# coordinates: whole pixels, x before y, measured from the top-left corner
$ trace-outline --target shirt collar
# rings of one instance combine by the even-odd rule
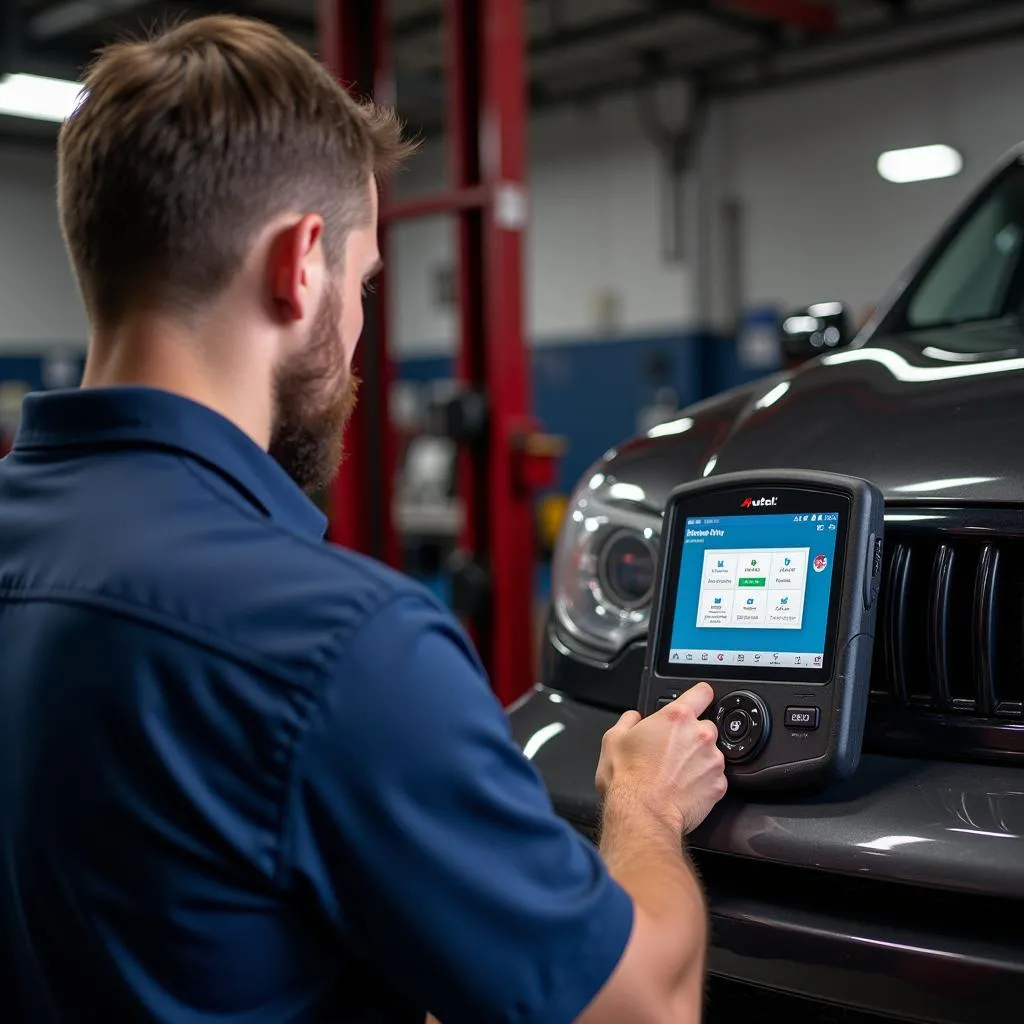
[[[323,538],[328,519],[273,459],[237,426],[212,409],[170,392],[140,387],[120,387],[59,390],[29,394],[24,401],[20,426],[13,450],[110,446],[150,446],[177,450],[212,467],[271,519],[298,531]]]

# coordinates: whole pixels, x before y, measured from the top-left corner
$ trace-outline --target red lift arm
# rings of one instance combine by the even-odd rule
[[[445,0],[448,95],[447,120],[453,182],[449,192],[422,201],[383,204],[384,225],[415,216],[452,215],[457,221],[459,317],[457,375],[464,390],[484,397],[485,416],[481,433],[461,443],[459,487],[466,511],[462,548],[474,572],[466,577],[486,580],[468,624],[500,700],[507,705],[533,683],[534,490],[549,480],[559,444],[539,433],[530,413],[529,353],[523,337],[523,234],[526,224],[525,162],[527,103],[524,64],[523,0]],[[370,465],[373,437],[391,436],[386,402],[360,402],[360,419],[349,439],[350,456],[333,492],[334,540],[376,554],[383,518],[390,525],[391,466],[383,473]],[[370,0],[322,0],[323,56],[341,82],[369,95],[388,81],[383,40],[387,4]],[[385,365],[386,337],[382,298],[378,295],[374,331],[363,339],[363,377]],[[385,366],[372,390],[385,399],[388,374]]]

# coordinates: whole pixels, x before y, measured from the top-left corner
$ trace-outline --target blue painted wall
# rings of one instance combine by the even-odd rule
[[[733,339],[707,334],[668,334],[546,345],[531,350],[534,411],[545,430],[568,438],[569,450],[561,462],[555,492],[568,494],[588,466],[605,451],[636,433],[638,412],[654,401],[657,387],[672,387],[681,407],[765,372],[744,370]],[[0,356],[0,380],[22,380],[31,391],[46,388],[45,356]],[[398,379],[415,382],[449,379],[454,371],[451,357],[418,357],[399,360],[396,368]],[[549,569],[538,565],[536,583],[537,599],[545,599],[550,586]],[[448,583],[439,577],[426,581],[446,600]]]
[[[40,390],[44,387],[43,378],[44,359],[38,357],[26,356],[8,356],[0,358],[0,381],[20,381],[25,383],[30,390]]]
[[[639,411],[653,403],[658,387],[672,388],[681,407],[766,372],[744,370],[734,339],[706,333],[667,333],[653,335],[548,344],[531,349],[534,412],[545,430],[566,438],[570,446],[560,465],[555,491],[567,494],[589,465],[609,448],[636,433]],[[418,383],[452,377],[453,359],[443,357],[412,357],[399,360],[396,369],[399,379]],[[0,380],[23,380],[31,390],[45,388],[45,356],[0,356]]]
[[[50,386],[48,368],[59,363],[62,378],[65,373],[69,375],[68,386],[73,386],[77,384],[84,366],[84,355],[58,352],[51,356],[44,354],[36,355],[23,353],[0,355],[0,382],[15,381],[23,383],[31,390],[43,390]]]

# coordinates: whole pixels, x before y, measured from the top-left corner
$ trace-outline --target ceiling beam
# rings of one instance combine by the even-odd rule
[[[815,64],[800,69],[774,70],[764,66],[764,53],[756,48],[713,63],[666,62],[654,76],[658,81],[704,75],[711,97],[738,96],[797,85],[981,45],[1024,35],[1024,13],[1018,0],[967,0],[960,6],[913,16],[898,23],[898,31],[891,26],[873,27],[849,31],[830,40],[824,39],[786,46],[782,52],[791,56],[815,56]],[[539,106],[550,107],[591,102],[634,91],[651,84],[652,74],[648,67],[569,89],[543,91]],[[988,24],[973,28],[968,25],[955,26],[973,16],[1004,11],[1019,16],[996,25]],[[853,56],[835,54],[836,47],[849,42],[883,45]],[[951,29],[937,38],[922,40],[916,38],[911,30],[947,26]],[[911,32],[904,44],[890,47],[883,46],[897,32]],[[736,72],[751,71],[748,77],[737,77]]]
[[[0,14],[0,76],[17,69],[22,45],[21,9],[19,3],[8,3]]]
[[[1024,35],[1024,19],[1017,24],[950,35],[881,52],[867,53],[803,70],[768,72],[761,79],[747,83],[720,83],[713,87],[714,96],[725,98],[782,89],[808,83],[892,66],[894,63],[917,61],[944,54],[995,43]]]
[[[27,26],[27,35],[36,40],[47,40],[66,35],[87,27],[109,17],[115,17],[147,5],[150,0],[68,0],[66,2],[47,7],[29,20]]]
[[[780,24],[816,33],[829,33],[834,32],[838,24],[834,9],[812,0],[719,0],[720,6],[746,12]]]
[[[715,0],[653,0],[654,7],[669,13],[698,15],[721,27],[744,34],[756,34],[766,39],[776,26],[760,17],[754,16],[747,12],[721,4]]]

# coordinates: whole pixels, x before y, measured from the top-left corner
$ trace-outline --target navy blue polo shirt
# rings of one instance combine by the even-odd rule
[[[445,1024],[571,1021],[602,987],[624,951],[633,922],[632,904],[591,847],[555,816],[538,774],[518,749],[472,649],[448,611],[417,584],[365,558],[325,543],[323,516],[265,452],[219,414],[178,396],[141,388],[58,391],[28,397],[13,453],[0,463],[0,845],[0,1018],[25,1021],[294,1022],[421,1022],[427,1008]]]

